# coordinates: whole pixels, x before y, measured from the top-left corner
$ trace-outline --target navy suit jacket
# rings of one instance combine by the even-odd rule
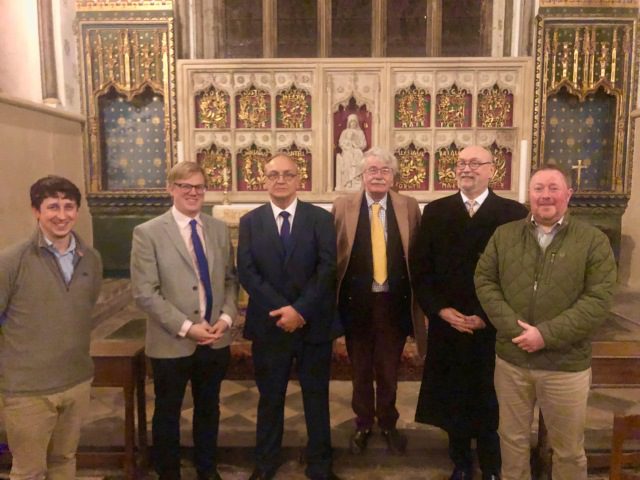
[[[285,252],[279,236],[271,205],[267,203],[246,214],[239,220],[238,269],[240,282],[249,295],[244,332],[245,338],[253,340],[278,340],[291,335],[300,336],[305,342],[318,343],[329,341],[339,334],[335,304],[336,298],[336,237],[332,214],[322,208],[298,200],[296,211],[292,226],[289,251]],[[306,325],[292,334],[286,332],[275,325],[277,320],[269,316],[269,312],[289,304],[305,319]]]

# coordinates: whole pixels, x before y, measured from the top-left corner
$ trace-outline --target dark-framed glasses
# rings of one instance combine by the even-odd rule
[[[472,170],[477,170],[480,166],[493,163],[493,162],[489,161],[485,162],[481,162],[477,160],[472,160],[468,162],[462,160],[458,160],[456,163],[456,167],[461,170],[465,168],[467,165]]]
[[[279,179],[281,179],[288,183],[292,181],[297,177],[297,173],[289,172],[280,173],[278,172],[270,172],[265,175],[268,180],[274,182],[278,180]]]
[[[365,173],[372,176],[381,175],[388,176],[386,175],[390,175],[394,172],[393,171],[390,167],[384,167],[380,168],[376,167],[370,167],[366,169],[365,168]]]
[[[204,193],[207,189],[207,186],[204,184],[199,184],[195,185],[187,183],[184,183],[174,182],[174,185],[179,188],[181,192],[186,193],[190,193],[193,188],[196,192],[196,193],[200,194]]]

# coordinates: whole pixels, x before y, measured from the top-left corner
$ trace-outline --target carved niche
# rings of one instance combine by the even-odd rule
[[[153,2],[133,1],[124,4],[98,0],[76,0],[84,105],[88,121],[87,135],[90,194],[124,198],[138,192],[164,191],[166,170],[173,164],[176,128],[175,73],[173,19],[173,3],[169,0]]]

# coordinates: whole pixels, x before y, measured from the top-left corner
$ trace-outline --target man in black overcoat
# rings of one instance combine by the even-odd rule
[[[411,269],[414,292],[429,321],[426,359],[416,414],[416,421],[440,427],[449,434],[449,455],[455,465],[450,480],[467,480],[473,477],[473,459],[471,451],[471,439],[477,439],[477,452],[483,480],[498,479],[501,465],[498,433],[498,405],[493,384],[495,356],[495,330],[488,320],[476,296],[473,280],[476,264],[494,230],[500,225],[527,216],[527,208],[515,201],[501,198],[487,187],[495,171],[493,155],[481,146],[470,146],[461,150],[456,166],[456,175],[459,191],[453,195],[431,202],[424,208],[419,235],[411,260]]]

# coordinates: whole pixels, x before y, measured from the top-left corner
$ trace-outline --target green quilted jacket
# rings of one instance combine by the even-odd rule
[[[545,252],[538,245],[535,228],[530,217],[503,225],[495,231],[477,265],[475,279],[477,295],[489,319],[497,330],[496,353],[502,359],[524,368],[573,372],[588,369],[591,363],[591,347],[590,338],[595,329],[608,317],[611,297],[616,280],[616,265],[608,238],[597,228],[572,218],[567,213],[560,228]],[[536,326],[544,339],[545,348],[533,353],[527,353],[512,343],[512,339],[523,332],[517,323],[519,319]]]

